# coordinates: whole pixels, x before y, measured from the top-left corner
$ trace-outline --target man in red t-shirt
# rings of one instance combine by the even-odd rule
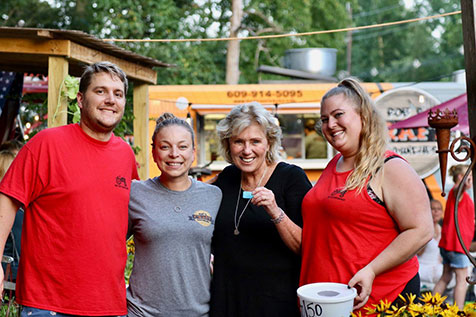
[[[81,113],[81,123],[43,130],[30,140],[21,150],[0,184],[0,254],[3,249],[17,210],[22,206],[25,211],[22,238],[22,250],[17,280],[17,300],[23,307],[22,316],[64,315],[91,316],[111,316],[126,315],[125,287],[123,274],[127,255],[125,245],[128,218],[127,214],[131,180],[138,178],[135,158],[130,146],[112,132],[123,117],[128,83],[125,73],[113,63],[101,62],[87,67],[81,78],[77,98]],[[3,270],[0,269],[0,290],[3,290]]]

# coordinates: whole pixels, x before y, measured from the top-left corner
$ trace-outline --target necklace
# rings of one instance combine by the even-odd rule
[[[251,198],[248,199],[248,201],[237,219],[237,213],[241,194],[242,190],[242,182],[240,177],[240,185],[238,193],[237,201],[235,209],[234,218],[234,235],[239,235],[239,225],[242,217],[251,200]],[[255,188],[259,187],[266,174],[267,170],[267,165],[260,179]]]
[[[167,197],[168,193],[164,193],[166,194],[162,195],[163,198],[172,205],[174,205],[173,209],[175,213],[180,213],[182,212],[182,208],[179,206],[174,203],[176,202],[173,202]],[[158,179],[154,180],[154,183],[160,187],[163,187],[168,190],[172,191],[172,190],[168,188],[163,184],[160,182],[160,178],[156,178]]]

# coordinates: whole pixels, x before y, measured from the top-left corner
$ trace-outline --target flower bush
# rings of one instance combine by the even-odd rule
[[[396,307],[386,300],[383,300],[378,304],[371,307],[366,307],[366,313],[362,314],[360,312],[356,314],[352,313],[352,317],[374,316],[381,317],[387,317],[391,316],[398,317],[456,317],[467,316],[476,317],[476,302],[471,302],[466,304],[463,311],[460,311],[457,305],[449,305],[445,303],[446,296],[442,296],[438,293],[434,295],[430,293],[426,293],[422,295],[421,302],[415,302],[416,296],[414,295],[409,295],[407,299],[400,296],[404,303],[402,307]]]
[[[129,279],[132,269],[135,251],[135,248],[133,236],[131,236],[127,241],[126,245],[127,253],[127,260],[126,264],[125,273],[124,275],[126,284],[129,284]]]

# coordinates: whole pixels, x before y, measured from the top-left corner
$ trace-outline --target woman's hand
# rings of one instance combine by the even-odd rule
[[[257,206],[262,206],[266,211],[272,219],[277,218],[280,214],[281,211],[276,203],[274,193],[270,190],[264,187],[257,187],[253,192],[253,198],[251,199],[251,203]]]
[[[357,290],[357,296],[354,301],[354,310],[363,307],[367,302],[371,293],[372,289],[372,285],[375,278],[375,274],[372,269],[368,265],[356,273],[348,283],[349,287],[355,287]]]

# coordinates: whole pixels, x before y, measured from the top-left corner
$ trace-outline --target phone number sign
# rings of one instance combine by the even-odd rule
[[[287,103],[300,102],[311,101],[309,100],[304,100],[305,94],[304,90],[294,89],[287,90],[232,90],[226,91],[226,97],[230,103],[245,103],[255,101],[262,103]]]

